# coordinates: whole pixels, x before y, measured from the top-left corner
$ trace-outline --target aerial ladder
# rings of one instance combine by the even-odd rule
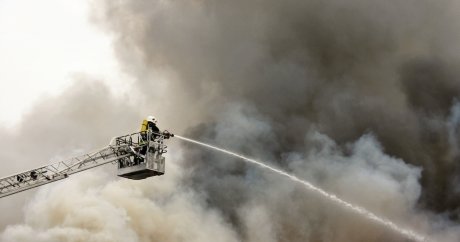
[[[129,179],[138,180],[154,176],[159,176],[165,174],[165,157],[163,156],[167,151],[167,147],[164,143],[165,140],[175,136],[167,131],[156,133],[149,130],[148,131],[138,132],[114,138],[110,141],[109,145],[94,152],[75,157],[48,165],[2,178],[0,180],[0,198],[24,191],[63,179],[68,178],[70,175],[110,163],[117,164],[118,168],[118,176]]]

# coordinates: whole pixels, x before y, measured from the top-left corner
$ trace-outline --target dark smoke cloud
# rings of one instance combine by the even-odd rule
[[[104,7],[108,26],[119,37],[120,56],[126,58],[127,52],[139,53],[128,57],[141,59],[143,72],[134,73],[142,77],[150,69],[160,73],[174,73],[170,91],[179,94],[182,98],[175,110],[190,109],[206,117],[215,116],[202,122],[210,124],[220,118],[221,112],[213,112],[229,101],[247,104],[264,116],[280,146],[269,153],[279,153],[303,147],[303,134],[313,126],[341,143],[355,139],[367,132],[374,132],[389,154],[404,158],[407,162],[424,167],[424,198],[421,203],[437,212],[456,209],[458,196],[448,184],[458,163],[443,154],[449,153],[447,120],[455,100],[460,93],[458,50],[457,43],[459,35],[457,25],[458,6],[450,1],[328,1],[293,1],[205,1],[107,2]],[[194,105],[195,101],[199,103],[204,99],[211,99],[205,108]],[[140,86],[153,86],[153,82],[145,81]]]
[[[367,133],[374,134],[387,154],[402,158],[405,162],[422,168],[421,180],[422,188],[416,206],[437,213],[447,214],[455,221],[458,217],[460,196],[457,183],[460,164],[456,153],[458,132],[455,120],[455,101],[460,95],[459,51],[458,4],[451,1],[295,1],[203,1],[108,1],[95,12],[95,19],[114,32],[118,39],[119,56],[124,60],[137,60],[136,65],[127,64],[132,73],[142,79],[139,83],[140,88],[154,88],[155,84],[146,77],[157,75],[167,78],[170,82],[166,92],[174,93],[177,98],[170,112],[192,114],[189,125],[201,124],[188,131],[193,137],[219,143],[243,152],[278,162],[281,167],[289,167],[290,162],[284,159],[286,154],[305,150],[305,133],[316,130],[335,140],[341,147]],[[237,228],[241,223],[234,208],[251,201],[255,190],[248,188],[244,181],[250,173],[245,165],[229,162],[215,164],[224,157],[190,150],[190,167],[194,170],[191,187],[209,196],[210,205],[222,209]]]

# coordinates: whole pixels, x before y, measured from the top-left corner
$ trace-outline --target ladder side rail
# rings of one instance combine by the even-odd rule
[[[5,181],[7,181],[8,185],[0,187],[0,198],[14,194],[23,191],[27,190],[43,185],[50,183],[66,178],[71,175],[79,172],[100,166],[128,157],[132,155],[128,153],[123,155],[110,158],[97,163],[89,163],[88,165],[82,166],[77,169],[72,169],[65,171],[67,172],[58,173],[52,176],[43,175],[35,179],[28,179],[20,182],[16,180],[14,176],[3,179],[1,185]]]
[[[20,173],[0,179],[0,197],[8,196],[16,193],[66,178],[70,175],[79,172],[99,166],[134,155],[132,153],[126,152],[124,146],[118,147],[109,146],[102,149],[102,150],[89,154],[84,155],[68,160],[55,163],[35,169]],[[85,157],[87,159],[81,159],[81,157]]]
[[[64,170],[59,173],[64,174],[72,174],[98,166],[113,162],[113,161],[125,158],[134,155],[130,153],[125,149],[120,148],[127,148],[122,146],[115,149],[112,147],[108,147],[100,152],[84,155],[88,157],[79,163],[75,164]]]
[[[127,153],[128,149],[127,145],[121,145],[119,146],[108,146],[101,149],[95,152],[90,153],[82,155],[63,161],[55,163],[46,167],[51,168],[52,172],[57,173],[62,173],[62,172],[74,170],[86,165],[90,162],[96,162],[100,159],[107,159],[111,157],[119,156]]]

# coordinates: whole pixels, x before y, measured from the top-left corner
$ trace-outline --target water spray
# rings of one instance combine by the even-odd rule
[[[421,235],[413,230],[402,227],[385,218],[382,218],[360,206],[354,205],[341,199],[335,195],[327,192],[315,186],[309,182],[303,180],[295,176],[267,165],[261,162],[255,160],[230,151],[220,148],[188,138],[177,135],[174,136],[184,141],[193,143],[237,157],[246,161],[257,165],[261,167],[269,170],[278,174],[286,177],[293,181],[297,182],[301,184],[306,188],[319,194],[331,201],[335,202],[341,206],[380,224],[389,229],[402,235],[411,240],[419,242],[429,242],[430,240],[425,236]]]

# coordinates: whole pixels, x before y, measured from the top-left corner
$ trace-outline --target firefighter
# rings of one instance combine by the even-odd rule
[[[164,139],[168,139],[175,136],[173,134],[166,130],[162,132],[160,132],[160,130],[157,125],[158,121],[154,116],[148,116],[147,118],[143,120],[141,127],[141,130],[143,137],[144,140],[147,140],[146,135],[146,134],[149,129],[152,133],[151,140],[154,141],[154,140],[162,135],[163,135]]]
[[[150,139],[152,142],[160,136],[160,131],[157,125],[158,120],[153,116],[148,116],[147,118],[143,120],[141,127],[141,137],[143,141],[147,143],[148,141],[148,133],[150,133],[151,134]],[[137,157],[135,160],[135,164],[140,164],[138,163],[143,162],[147,151],[147,146],[143,146],[140,152],[141,157]]]
[[[159,137],[160,131],[160,130],[157,126],[157,124],[158,120],[153,116],[148,116],[145,120],[144,118],[141,128],[141,132],[148,131],[149,129],[152,133],[151,139],[152,141]]]

